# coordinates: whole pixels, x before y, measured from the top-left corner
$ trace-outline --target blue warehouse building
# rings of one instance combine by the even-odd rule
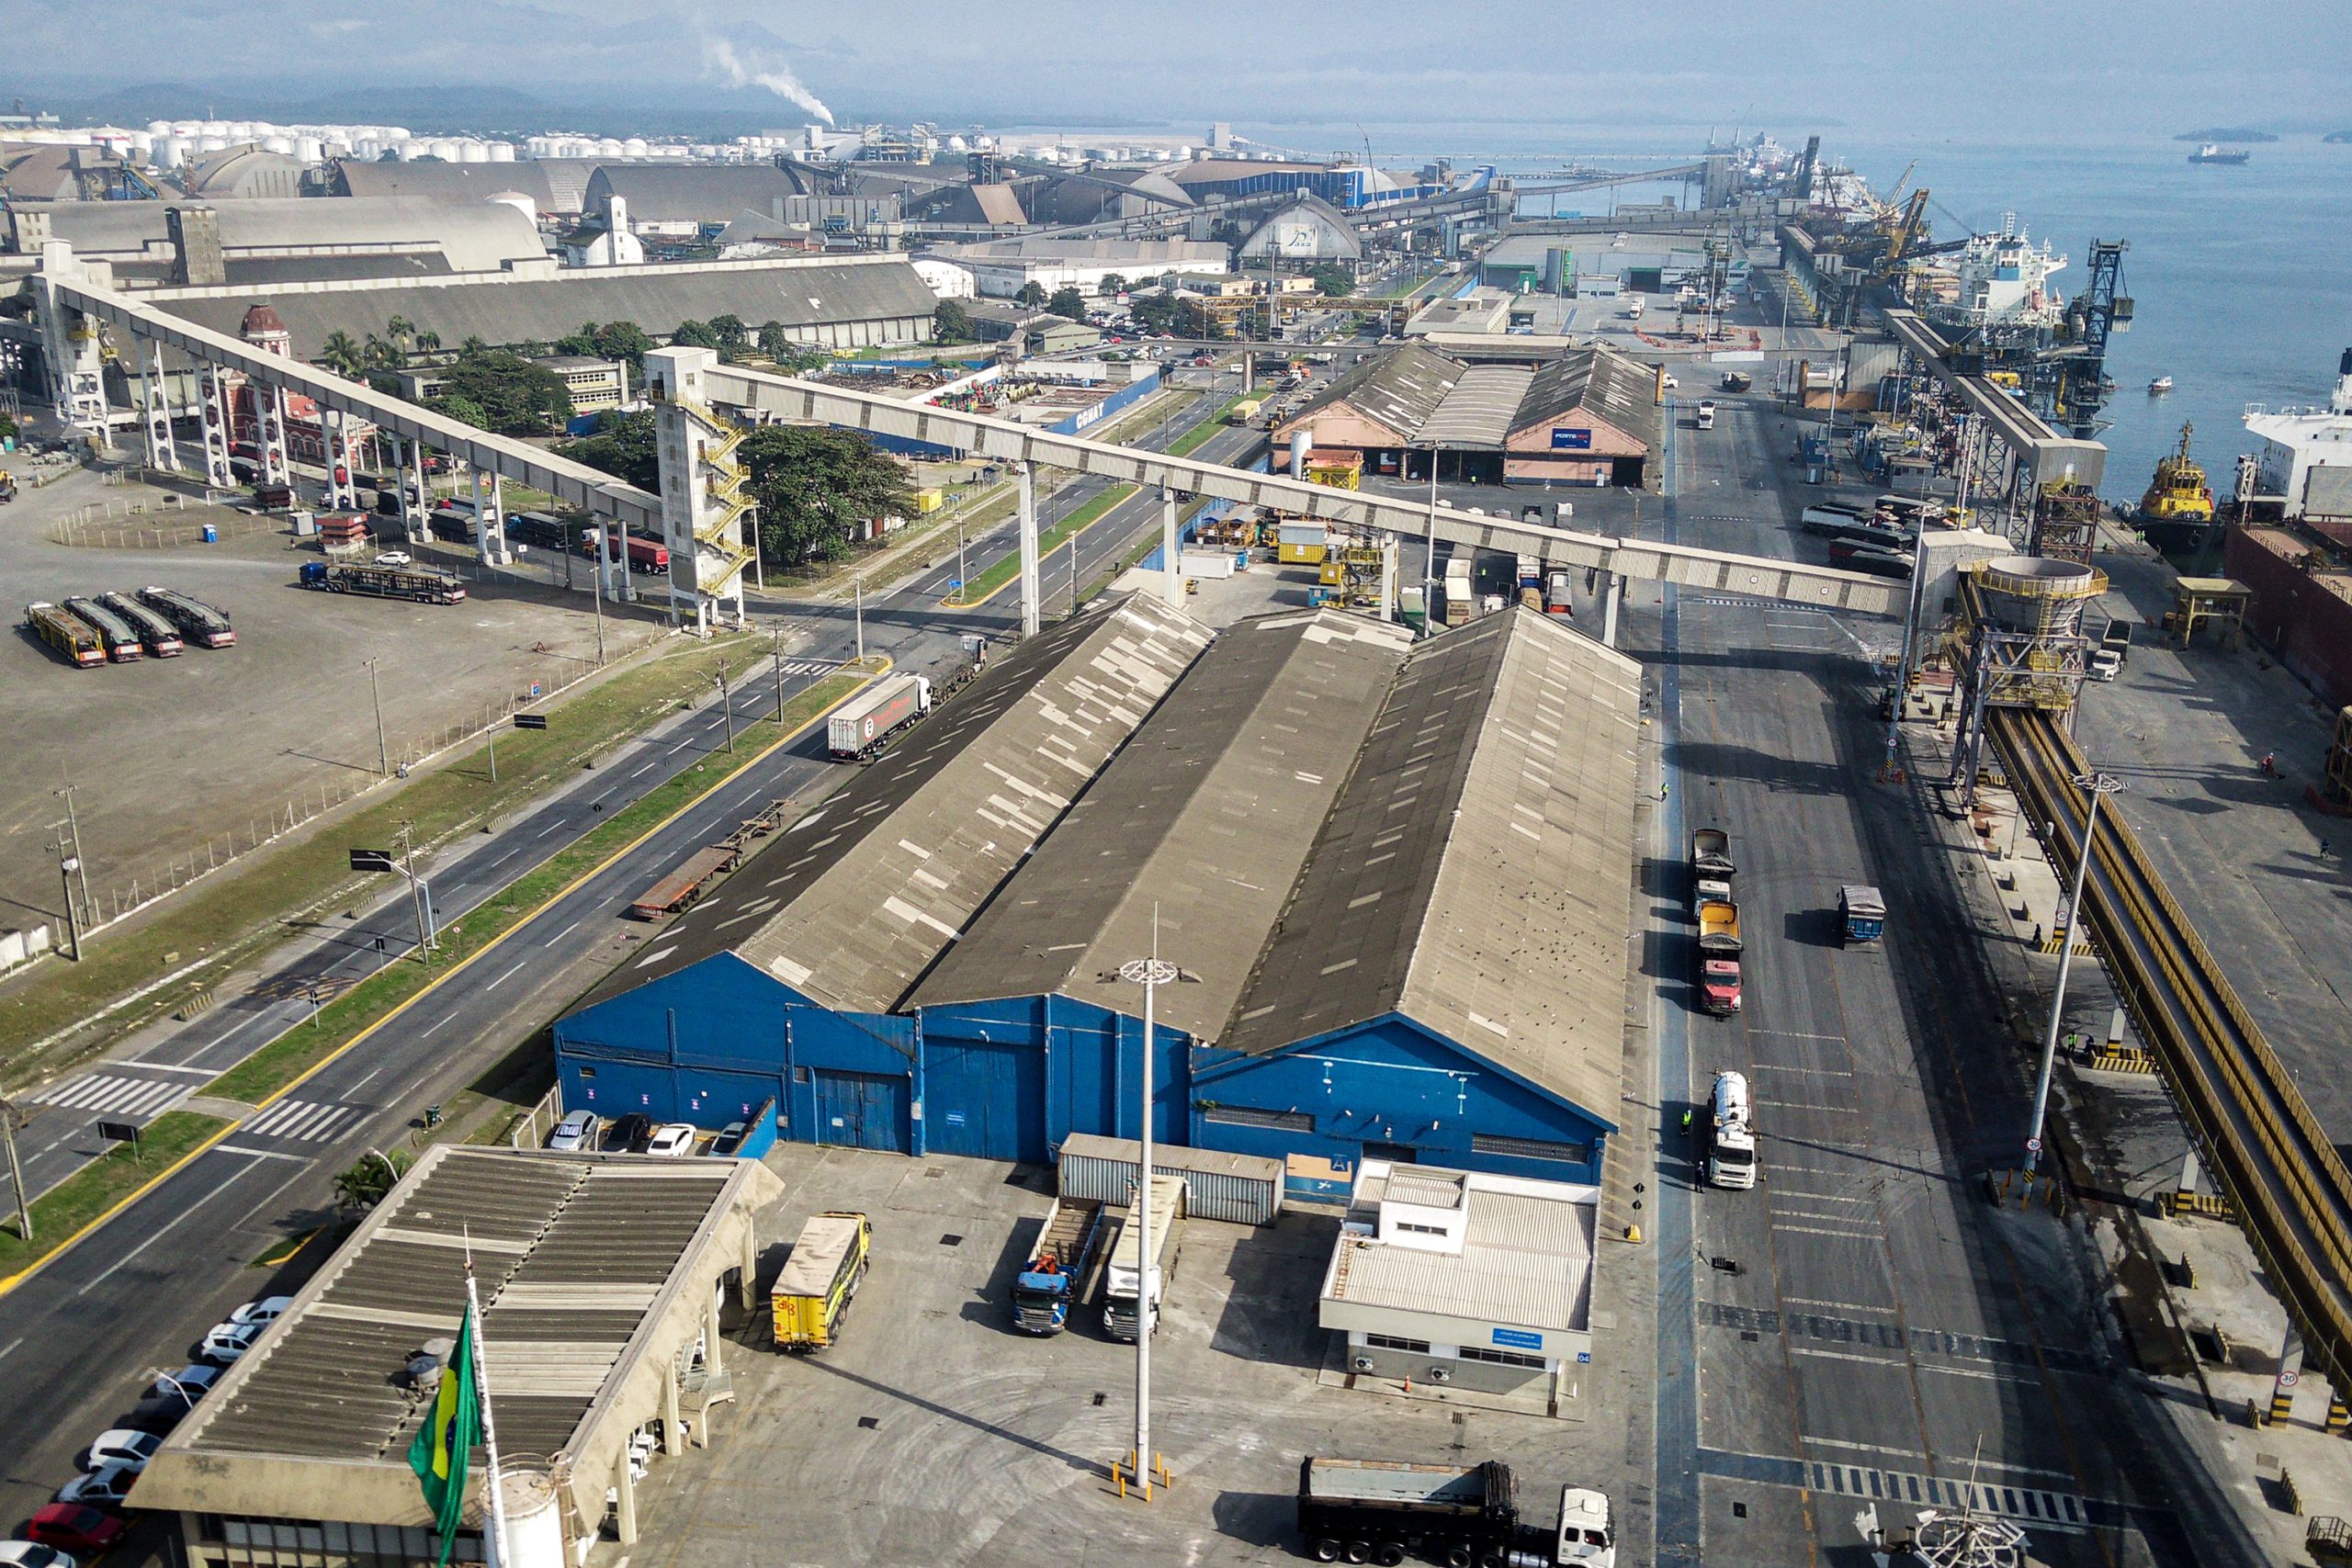
[[[1155,950],[1185,973],[1158,997],[1151,1101],[1154,1136],[1173,1144],[1285,1158],[1298,1190],[1340,1191],[1365,1156],[1597,1183],[1618,1100],[1632,882],[1639,673],[1633,662],[1537,613],[1514,609],[1416,646],[1396,627],[1330,611],[1274,614],[1209,637],[1175,612],[1132,599],[1065,623],[1016,651],[654,941],[555,1031],[565,1105],[723,1124],[776,1098],[780,1137],[909,1151],[1044,1162],[1073,1133],[1135,1136],[1142,1111],[1141,993],[1116,968]]]

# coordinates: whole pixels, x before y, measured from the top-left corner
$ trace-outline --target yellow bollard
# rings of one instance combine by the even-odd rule
[[[1642,1233],[1638,1224],[1629,1224],[1624,1230],[1624,1238],[1627,1242],[1637,1245],[1642,1242]]]

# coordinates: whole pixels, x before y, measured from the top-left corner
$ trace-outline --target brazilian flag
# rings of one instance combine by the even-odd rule
[[[434,1402],[410,1449],[409,1458],[442,1540],[440,1562],[447,1565],[461,1522],[470,1454],[482,1437],[475,1372],[473,1314],[469,1305],[449,1366],[444,1372]]]

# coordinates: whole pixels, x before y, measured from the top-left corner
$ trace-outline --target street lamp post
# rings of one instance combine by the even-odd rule
[[[379,660],[375,657],[365,661],[370,677],[371,696],[379,739],[379,776],[389,776],[390,772],[386,734],[381,705],[378,670]]]
[[[2047,1104],[2076,931],[2082,920],[2087,867],[2095,847],[2095,834],[2101,799],[2125,788],[2121,780],[2097,771],[2076,776],[2071,781],[2088,794],[2089,801],[2060,951],[2060,961],[2035,1087],[2026,1147],[2026,1169],[2031,1171],[2039,1166]]]
[[[735,749],[731,710],[725,676],[723,662],[714,676],[718,690],[718,705],[721,709],[726,736],[726,750],[731,754]]]
[[[1149,1435],[1149,1348],[1156,1322],[1160,1276],[1155,1264],[1151,1231],[1153,1063],[1157,988],[1179,981],[1195,981],[1199,978],[1158,956],[1158,912],[1154,911],[1153,955],[1123,963],[1113,977],[1144,987],[1138,1173],[1130,1222],[1136,1225],[1139,1280],[1136,1321],[1136,1393],[1133,1476],[1148,1502],[1154,1468]]]

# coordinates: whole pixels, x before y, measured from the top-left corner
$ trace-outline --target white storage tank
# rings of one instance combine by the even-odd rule
[[[326,154],[326,143],[318,136],[301,136],[294,140],[294,155],[303,163],[314,164],[322,162]]]
[[[458,144],[458,160],[467,164],[484,164],[490,161],[488,149],[484,143],[472,140],[465,140]]]
[[[292,138],[282,135],[272,135],[262,139],[258,144],[263,152],[280,155],[292,155],[296,145]]]
[[[402,162],[413,161],[426,154],[429,150],[424,142],[412,139],[399,141],[394,149],[397,159]]]
[[[509,1466],[502,1470],[500,1479],[506,1519],[504,1568],[567,1568],[563,1549],[563,1532],[558,1494],[551,1477],[543,1472]]]
[[[494,163],[511,163],[515,161],[516,150],[511,142],[495,141],[488,144],[487,151],[488,161]]]
[[[174,122],[163,120],[150,121],[146,129],[151,136],[158,137],[175,133]]]

